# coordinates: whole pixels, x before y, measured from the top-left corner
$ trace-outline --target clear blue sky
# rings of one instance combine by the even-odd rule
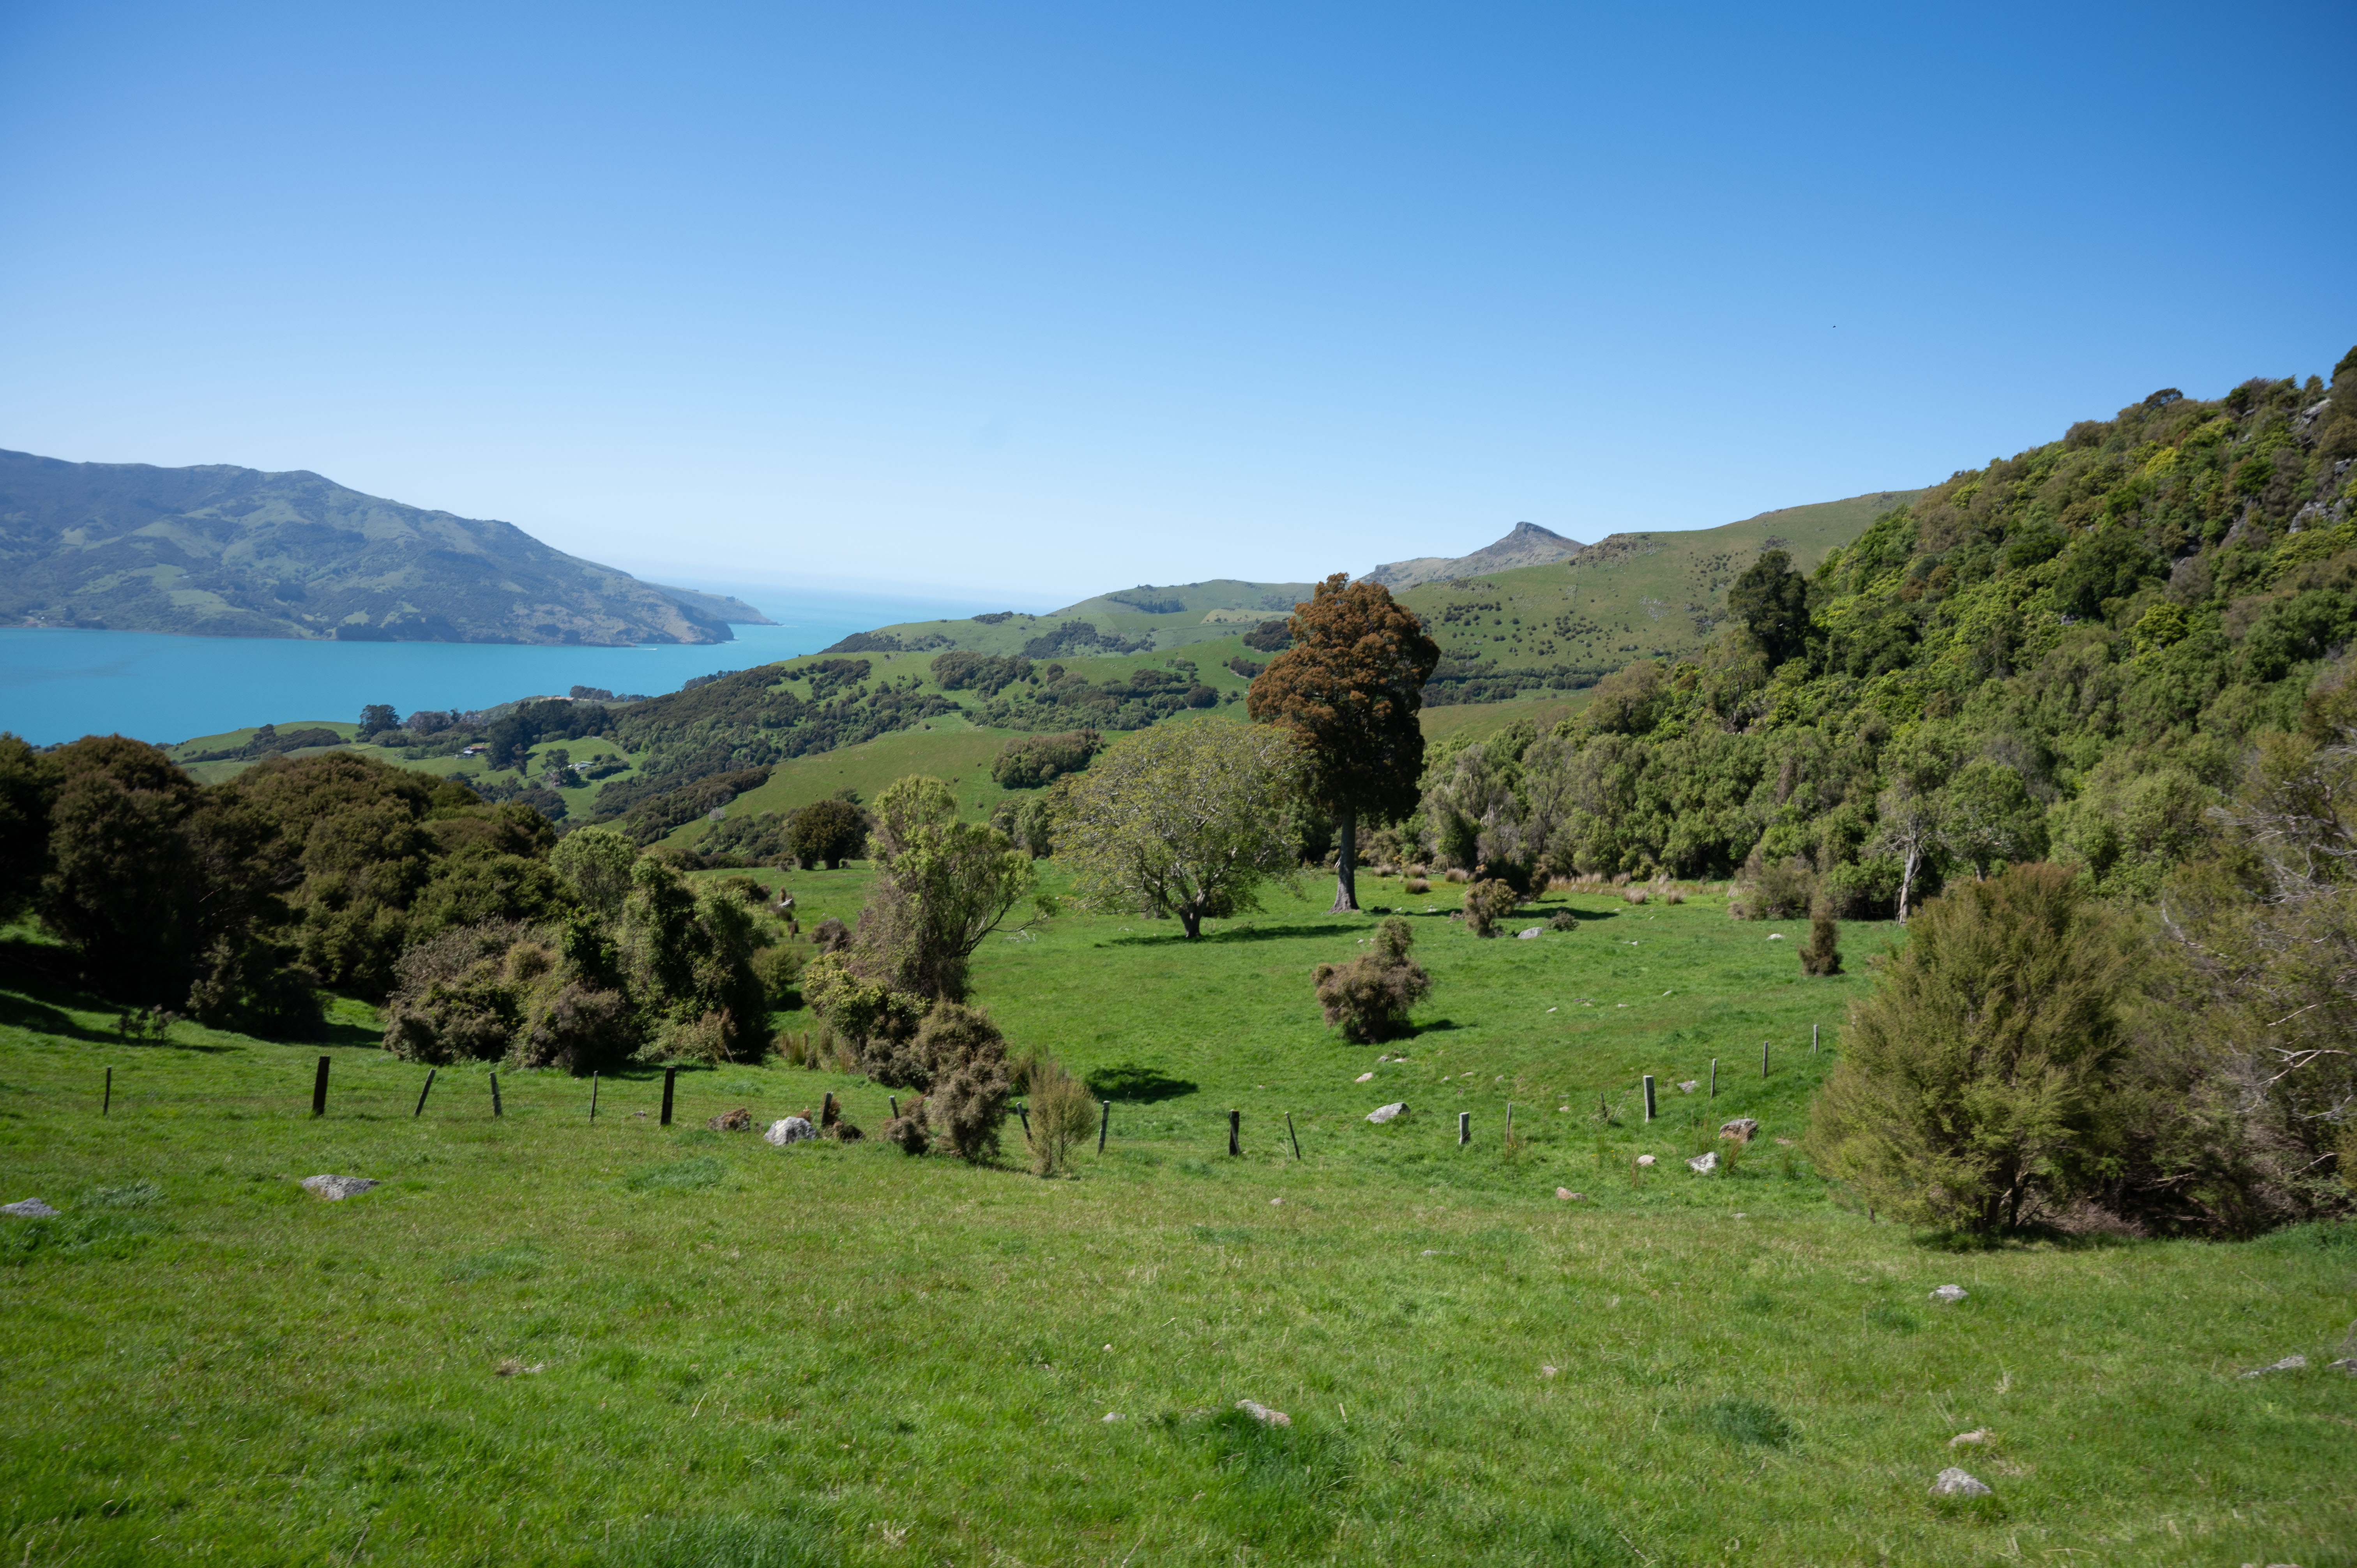
[[[563,547],[651,573],[996,594],[1028,608],[1144,581],[1296,578],[1480,545],[1524,518],[1586,540],[1620,529],[1704,527],[1771,508],[1935,480],[2169,384],[2212,396],[2246,376],[2322,373],[2357,338],[2357,237],[2348,159],[2357,6],[1653,7],[1136,5],[241,5],[0,4],[0,445],[70,458],[311,468],[373,494],[515,522]]]

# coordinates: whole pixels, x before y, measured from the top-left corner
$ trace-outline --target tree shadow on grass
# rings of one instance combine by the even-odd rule
[[[1462,1026],[1453,1020],[1444,1017],[1413,1025],[1409,1031],[1410,1036],[1421,1036],[1426,1034],[1458,1030]]]
[[[1123,1063],[1093,1069],[1082,1080],[1100,1100],[1131,1103],[1150,1103],[1181,1097],[1198,1092],[1199,1084],[1170,1076],[1159,1069],[1134,1063]]]
[[[1331,936],[1343,934],[1364,935],[1367,929],[1363,919],[1358,922],[1329,921],[1315,925],[1288,925],[1278,927],[1250,926],[1212,933],[1202,939],[1206,942],[1234,943]]]

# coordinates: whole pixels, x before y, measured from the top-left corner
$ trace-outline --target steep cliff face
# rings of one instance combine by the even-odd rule
[[[710,643],[731,639],[732,602],[660,587],[547,546],[510,523],[456,517],[362,494],[309,472],[266,473],[226,465],[169,468],[127,464],[75,463],[0,451],[0,622],[231,636],[561,644]]]

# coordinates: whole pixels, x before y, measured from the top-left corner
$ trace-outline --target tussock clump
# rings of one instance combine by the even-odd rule
[[[1624,890],[1622,896],[1625,902],[1632,906],[1642,906],[1648,901],[1649,890],[1641,886],[1630,886]]]
[[[924,1101],[912,1100],[900,1115],[887,1122],[882,1130],[882,1137],[909,1155],[922,1155],[930,1150],[931,1135],[925,1112]]]
[[[1315,984],[1326,1022],[1350,1041],[1367,1044],[1408,1032],[1410,1009],[1431,991],[1431,978],[1409,957],[1414,933],[1406,921],[1394,917],[1384,920],[1374,933],[1371,951],[1343,965],[1319,964],[1315,972]]]
[[[1430,891],[1430,882],[1421,875],[1410,877],[1405,884],[1403,889],[1404,894],[1409,896],[1419,896],[1427,895]]]
[[[1464,884],[1471,881],[1471,873],[1463,867],[1452,867],[1444,872],[1444,880],[1456,884]]]

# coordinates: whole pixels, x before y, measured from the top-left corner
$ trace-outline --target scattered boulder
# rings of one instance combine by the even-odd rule
[[[1700,1087],[1700,1080],[1683,1080],[1675,1085],[1682,1093],[1691,1093]]]
[[[1708,1174],[1717,1167],[1719,1158],[1717,1152],[1713,1151],[1686,1160],[1689,1169],[1698,1174]]]
[[[2305,1355],[2294,1354],[2267,1366],[2251,1369],[2239,1374],[2244,1379],[2256,1378],[2272,1372],[2305,1369],[2309,1365]]]
[[[1236,1408],[1264,1425],[1290,1427],[1292,1419],[1285,1412],[1272,1409],[1250,1399],[1239,1401]]]
[[[709,1129],[717,1132],[734,1132],[750,1130],[752,1123],[752,1118],[748,1108],[740,1107],[709,1119],[706,1124]]]
[[[1740,1117],[1723,1122],[1717,1133],[1720,1138],[1748,1144],[1760,1132],[1760,1123],[1755,1118]]]
[[[300,1185],[306,1190],[325,1200],[339,1201],[368,1191],[382,1184],[378,1180],[349,1176],[321,1174],[304,1178]]]
[[[1353,1081],[1362,1083],[1371,1081],[1374,1075],[1371,1070],[1361,1075]]]
[[[1114,1423],[1123,1422],[1125,1418],[1122,1412],[1114,1412],[1106,1413],[1102,1419],[1103,1423]]]
[[[2349,1376],[2357,1377],[2357,1358],[2344,1358],[2329,1363],[2330,1369],[2339,1370]]]
[[[1993,1434],[1986,1428],[1977,1428],[1971,1431],[1959,1434],[1950,1439],[1948,1444],[1951,1448],[1985,1444],[1992,1441]]]
[[[1542,928],[1534,926],[1523,929],[1517,933],[1517,940],[1534,940],[1542,934]]]
[[[1641,1155],[1637,1156],[1636,1163],[1640,1167],[1651,1167],[1656,1164],[1656,1156],[1650,1155]]]
[[[1558,1375],[1559,1369],[1551,1365],[1541,1365],[1540,1373],[1543,1378],[1551,1379]]]
[[[1365,1118],[1369,1122],[1378,1124],[1386,1123],[1405,1113],[1408,1108],[1405,1102],[1394,1102],[1379,1108]]]
[[[1768,940],[1785,940],[1783,933],[1771,933],[1765,939]]]
[[[17,1217],[32,1219],[53,1217],[60,1212],[36,1197],[20,1201],[0,1207],[0,1212]]]
[[[1931,1299],[1945,1304],[1952,1304],[1965,1299],[1968,1294],[1964,1288],[1949,1283],[1934,1288],[1929,1294]]]
[[[1584,1201],[1584,1194],[1559,1186],[1555,1190],[1555,1196],[1559,1200],[1569,1201]]]
[[[817,1132],[805,1117],[791,1116],[772,1123],[763,1135],[766,1142],[774,1146],[782,1147],[795,1143],[816,1139]]]
[[[1940,1472],[1932,1486],[1931,1492],[1933,1497],[1944,1498],[1963,1498],[1993,1496],[1991,1488],[1960,1468],[1949,1467]]]

